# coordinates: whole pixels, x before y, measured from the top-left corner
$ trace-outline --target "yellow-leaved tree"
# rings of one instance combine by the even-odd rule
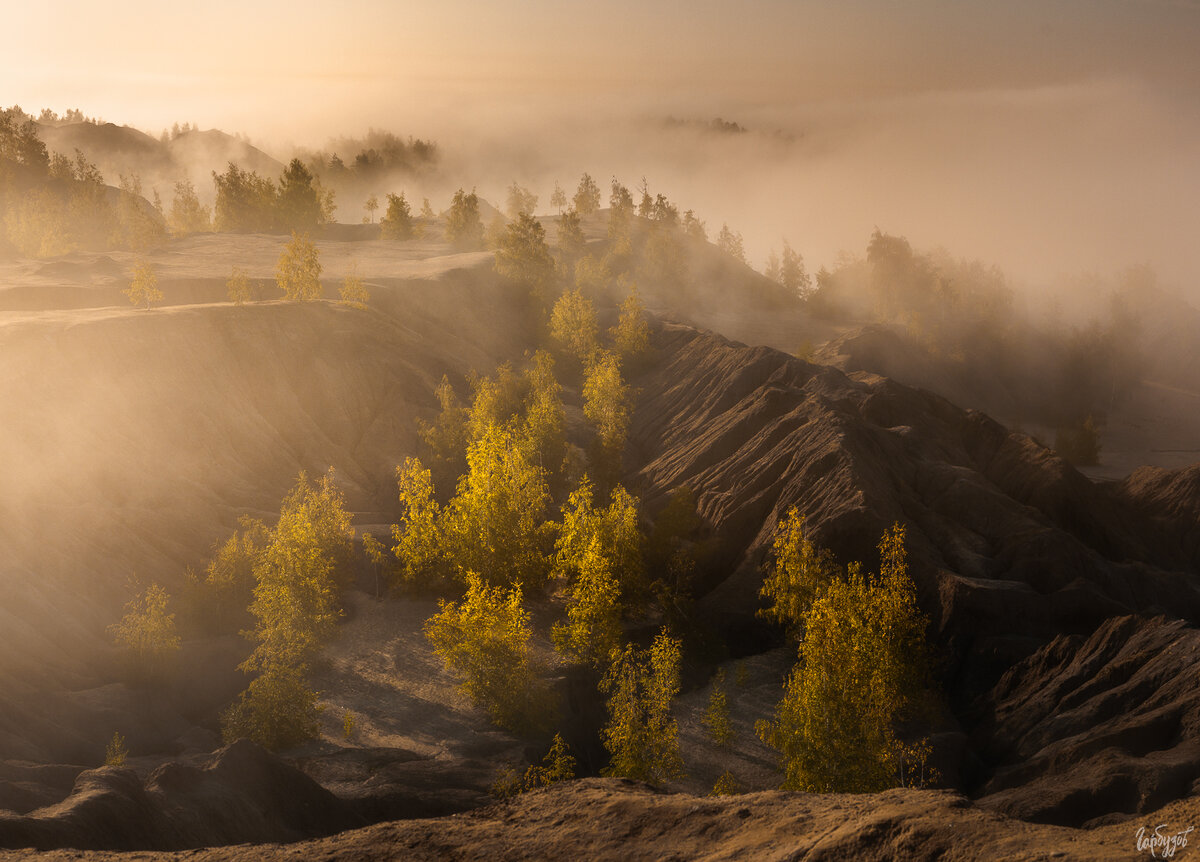
[[[141,305],[148,310],[153,303],[160,302],[163,298],[163,293],[158,287],[158,280],[156,272],[152,265],[146,261],[140,260],[135,263],[133,276],[130,286],[123,292],[135,307]]]
[[[284,293],[286,300],[311,301],[322,297],[322,289],[320,278],[322,268],[319,257],[319,251],[307,234],[298,234],[293,231],[290,240],[284,248],[277,265],[276,278],[277,285]]]
[[[314,736],[317,728],[317,695],[308,685],[308,673],[314,658],[332,635],[340,614],[340,580],[348,570],[354,533],[342,494],[335,486],[331,469],[318,483],[311,483],[304,473],[282,503],[279,521],[255,561],[253,599],[249,609],[256,622],[254,630],[246,634],[256,643],[253,652],[240,667],[246,673],[257,672],[257,677],[222,717],[225,740],[248,737],[271,749],[287,748]]]
[[[467,573],[467,591],[459,602],[439,601],[439,612],[425,623],[425,632],[435,650],[459,679],[462,690],[478,705],[485,709],[496,724],[514,731],[534,731],[545,727],[552,716],[548,691],[540,679],[541,669],[533,659],[529,645],[531,634],[528,614],[523,607],[521,586],[517,584],[509,588],[490,586],[473,573]]]
[[[816,598],[831,580],[837,576],[840,570],[829,551],[816,546],[808,535],[805,518],[793,505],[776,528],[772,550],[773,564],[768,569],[760,593],[761,598],[769,600],[770,605],[758,613],[763,617],[787,628],[790,634],[798,639],[802,636],[803,621]]]
[[[641,650],[630,644],[613,654],[610,667],[601,684],[602,691],[608,696],[607,705],[609,720],[602,732],[602,740],[610,755],[610,762],[601,774],[628,778],[659,784],[684,774],[678,742],[678,725],[671,712],[671,704],[680,687],[680,641],[671,637],[664,628],[658,635],[649,650]]]
[[[919,713],[926,703],[928,668],[925,635],[926,621],[916,605],[915,589],[907,570],[903,528],[897,523],[884,534],[880,544],[881,568],[877,577],[867,578],[858,563],[820,588],[801,622],[803,634],[798,661],[788,679],[773,721],[761,721],[756,728],[760,738],[780,751],[785,789],[819,792],[870,792],[927,779],[923,759],[928,750],[927,740],[908,745],[896,736],[896,724]]]
[[[171,660],[179,651],[181,643],[175,624],[175,614],[166,612],[171,597],[161,585],[151,584],[146,590],[130,599],[125,606],[125,613],[120,621],[110,626],[108,630],[115,642],[125,653],[129,662],[131,677],[138,682],[151,683],[161,681],[169,669]]]

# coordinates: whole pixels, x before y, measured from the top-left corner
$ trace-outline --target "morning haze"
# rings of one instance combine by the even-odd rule
[[[1114,859],[1184,848],[1200,815],[1200,658],[1200,68],[1200,3],[1141,0],[746,2],[286,2],[114,3],[25,5],[6,11],[0,78],[0,512],[0,862],[45,850],[265,858],[1038,858]]]

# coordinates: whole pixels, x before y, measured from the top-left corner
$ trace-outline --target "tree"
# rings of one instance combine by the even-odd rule
[[[603,742],[610,755],[610,763],[601,773],[659,784],[683,774],[683,766],[678,745],[678,725],[671,713],[671,702],[680,689],[680,641],[670,637],[664,628],[648,651],[639,650],[631,644],[614,653],[610,667],[601,684],[602,691],[607,695],[608,722],[601,734]]]
[[[549,481],[555,482],[563,470],[567,449],[565,425],[565,412],[561,394],[561,388],[554,374],[554,360],[545,350],[538,350],[533,355],[525,372],[528,388],[525,411],[525,419],[521,435],[522,442],[528,450],[530,461],[545,470]]]
[[[693,211],[689,209],[684,214],[682,224],[685,233],[689,236],[702,241],[707,241],[707,232],[705,222],[696,217]]]
[[[151,584],[144,592],[131,598],[125,605],[125,614],[119,622],[110,626],[108,630],[117,646],[123,649],[129,659],[132,672],[137,679],[148,682],[158,681],[164,673],[170,660],[180,650],[180,640],[175,624],[175,614],[166,612],[170,597],[164,588],[157,584]]]
[[[599,208],[601,197],[599,188],[595,182],[588,173],[583,173],[576,192],[573,198],[573,204],[576,211],[581,215],[585,216],[594,212]]]
[[[528,613],[523,609],[521,588],[517,584],[509,589],[488,586],[481,578],[469,572],[466,579],[467,590],[460,602],[439,601],[439,612],[426,622],[424,630],[434,649],[460,680],[461,689],[500,726],[516,731],[532,730],[546,723],[547,692],[539,680],[541,669],[532,658],[529,645],[531,634]]]
[[[222,737],[227,744],[241,738],[250,739],[270,750],[277,751],[293,747],[316,737],[319,733],[318,717],[321,710],[317,702],[317,693],[309,686],[304,672],[299,667],[273,666],[253,680],[232,706],[222,714]]]
[[[641,196],[637,211],[637,215],[641,218],[646,219],[652,219],[654,210],[654,201],[649,192],[647,180],[643,175],[639,189]]]
[[[244,627],[255,584],[255,571],[270,537],[270,532],[261,521],[244,515],[239,520],[240,531],[235,530],[225,542],[214,546],[214,552],[202,575],[188,571],[187,594],[192,611],[209,631],[235,633]]]
[[[125,767],[127,758],[129,751],[124,737],[118,732],[114,731],[113,736],[106,747],[105,762],[106,766],[121,768]]]
[[[427,197],[423,199],[422,206],[419,214],[422,219],[430,221],[436,218],[436,215],[432,209],[429,199]]]
[[[398,572],[404,583],[425,589],[439,588],[449,584],[449,561],[446,555],[441,522],[442,512],[433,495],[432,475],[417,458],[409,458],[396,470],[401,508],[401,523],[392,527],[393,546],[392,551],[398,562]]]
[[[324,202],[322,193],[311,172],[299,158],[293,158],[282,173],[276,198],[277,222],[279,226],[292,231],[308,231],[325,221],[323,209]]]
[[[405,240],[413,237],[413,224],[409,205],[402,191],[399,195],[391,193],[387,194],[387,206],[384,217],[381,221],[381,235],[383,239]]]
[[[351,271],[346,275],[339,290],[339,297],[342,304],[358,308],[365,308],[369,298],[369,294],[362,280],[353,266]]]
[[[158,287],[157,275],[152,265],[143,260],[135,263],[133,277],[129,288],[122,291],[134,306],[143,305],[148,311],[152,304],[161,301],[163,297],[163,293]]]
[[[727,695],[724,688],[725,672],[722,667],[714,674],[708,705],[703,720],[705,726],[711,739],[718,745],[723,747],[728,746],[735,736],[730,719]]]
[[[619,357],[613,353],[604,351],[587,368],[583,389],[584,403],[584,414],[596,429],[599,446],[609,456],[619,460],[625,444],[632,411],[631,390],[622,377]]]
[[[277,286],[285,293],[285,299],[296,301],[312,301],[322,297],[322,287],[319,279],[322,270],[317,247],[307,236],[293,232],[279,259],[276,275]]]
[[[230,161],[224,174],[213,173],[216,195],[214,220],[217,231],[246,232],[267,232],[274,228],[276,221],[276,191],[273,183],[251,171],[245,171]]]
[[[619,255],[628,255],[632,249],[632,223],[634,211],[634,205],[630,191],[614,177],[611,182],[610,211],[608,229],[608,236],[611,242],[613,253]]]
[[[461,404],[447,376],[444,376],[434,392],[441,410],[432,425],[419,418],[416,421],[418,433],[432,456],[433,467],[440,479],[455,481],[466,469],[465,453],[468,440],[467,423],[470,410]]]
[[[599,346],[596,316],[591,300],[587,299],[578,288],[565,291],[554,305],[551,315],[550,324],[551,338],[565,354],[584,364],[590,361]]]
[[[446,238],[457,250],[464,251],[478,250],[483,247],[483,229],[478,207],[478,198],[474,190],[468,196],[461,187],[453,197],[446,223]]]
[[[907,781],[913,764],[906,762],[928,750],[926,745],[906,746],[894,735],[897,721],[911,719],[922,703],[929,671],[924,634],[926,621],[917,608],[914,587],[907,570],[903,528],[897,523],[880,540],[880,575],[868,580],[856,563],[843,576],[830,581],[803,617],[804,640],[800,644],[798,660],[788,679],[773,721],[761,721],[756,727],[759,737],[780,751],[785,789],[819,792],[872,792]]]
[[[379,207],[378,197],[372,193],[364,203],[364,210],[368,213],[369,223],[374,223],[374,214]]]
[[[212,230],[212,220],[210,208],[201,204],[192,183],[187,180],[175,183],[175,193],[168,221],[171,231],[178,236],[201,232],[208,232]]]
[[[510,799],[523,793],[575,778],[576,759],[570,754],[570,749],[560,734],[556,732],[551,746],[540,765],[529,765],[523,776],[510,765],[492,788],[493,795],[501,799]]]
[[[237,266],[233,266],[230,277],[227,281],[227,293],[230,301],[237,305],[241,305],[251,300],[251,288],[246,272]]]
[[[742,263],[747,263],[741,234],[731,231],[727,224],[723,223],[717,239],[717,245],[719,249]]]
[[[644,314],[644,307],[639,296],[636,285],[631,285],[629,296],[621,303],[618,324],[608,331],[617,352],[626,360],[636,359],[646,353],[649,348],[650,329]]]
[[[508,190],[506,213],[510,220],[515,220],[522,216],[533,216],[537,205],[538,196],[513,181]]]
[[[773,248],[769,254],[764,273],[767,278],[781,284],[781,269],[780,260],[777,252]]]
[[[556,179],[550,201],[550,205],[562,213],[567,205],[567,199],[564,191]]]
[[[511,429],[490,425],[469,445],[467,454],[468,472],[459,481],[455,496],[448,505],[443,517],[443,534],[448,553],[461,580],[471,572],[492,584],[519,584],[536,588],[543,583],[550,568],[547,552],[551,536],[544,521],[549,498],[544,470],[534,464],[518,444]]]
[[[576,262],[584,253],[586,249],[586,240],[581,227],[581,222],[578,214],[573,208],[560,214],[557,235],[557,250],[569,276]]]
[[[772,549],[773,561],[758,595],[772,604],[759,612],[759,616],[786,627],[797,640],[801,637],[803,620],[816,599],[830,582],[839,575],[839,568],[828,550],[816,546],[807,533],[805,518],[794,505],[776,527]]]
[[[545,299],[555,279],[554,260],[546,243],[543,226],[534,218],[526,213],[519,213],[504,231],[496,251],[495,270],[503,278],[511,282],[525,286],[535,298]]]
[[[553,632],[556,647],[561,653],[601,668],[620,644],[622,608],[640,604],[636,601],[644,590],[638,510],[636,500],[622,488],[613,489],[611,506],[600,510],[593,508],[591,483],[585,477],[580,486],[572,495],[563,509],[563,520],[556,546],[555,573],[567,581],[567,621],[555,626]]]
[[[785,239],[783,246],[782,261],[780,265],[778,281],[787,289],[795,293],[801,298],[806,298],[812,289],[812,282],[804,266],[802,257],[796,252],[791,247]]]
[[[120,176],[120,192],[117,211],[120,242],[123,246],[139,251],[161,244],[165,237],[165,231],[158,212],[145,200],[140,179],[136,174]]]

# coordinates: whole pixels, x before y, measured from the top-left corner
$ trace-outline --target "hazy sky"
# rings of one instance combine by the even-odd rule
[[[1200,277],[1193,235],[1200,220],[1200,0],[737,0],[410,2],[379,0],[168,3],[158,0],[65,3],[51,0],[6,8],[8,36],[0,61],[0,101],[29,109],[71,107],[154,132],[178,120],[243,132],[278,151],[290,143],[313,145],[373,126],[437,139],[492,198],[510,178],[533,184],[573,180],[583,168],[602,178],[619,171],[631,186],[641,175],[714,222],[728,221],[745,232],[752,255],[761,256],[784,235],[821,264],[843,247],[861,248],[874,224],[964,254],[990,256],[1020,273],[1151,260],[1176,279]],[[732,118],[752,128],[795,132],[802,143],[791,151],[689,149],[678,141],[631,141],[632,121],[667,115]],[[485,163],[510,177],[486,176]]]

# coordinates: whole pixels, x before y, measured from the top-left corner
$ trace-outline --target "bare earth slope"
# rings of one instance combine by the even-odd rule
[[[1160,822],[1170,835],[1196,821],[1200,808],[1192,799],[1159,812],[1153,824],[1119,824],[1091,831],[1019,822],[971,806],[951,792],[900,790],[868,795],[814,795],[773,791],[716,799],[664,793],[634,782],[616,779],[586,779],[523,795],[516,801],[446,818],[391,822],[291,845],[243,845],[173,853],[140,852],[135,854],[51,852],[39,857],[50,862],[72,859],[205,860],[524,860],[528,859],[651,860],[911,860],[940,858],[1030,860],[1126,860],[1137,856],[1137,828],[1151,834]],[[0,860],[23,858],[25,854],[0,852]],[[1176,858],[1187,858],[1185,847]]]

